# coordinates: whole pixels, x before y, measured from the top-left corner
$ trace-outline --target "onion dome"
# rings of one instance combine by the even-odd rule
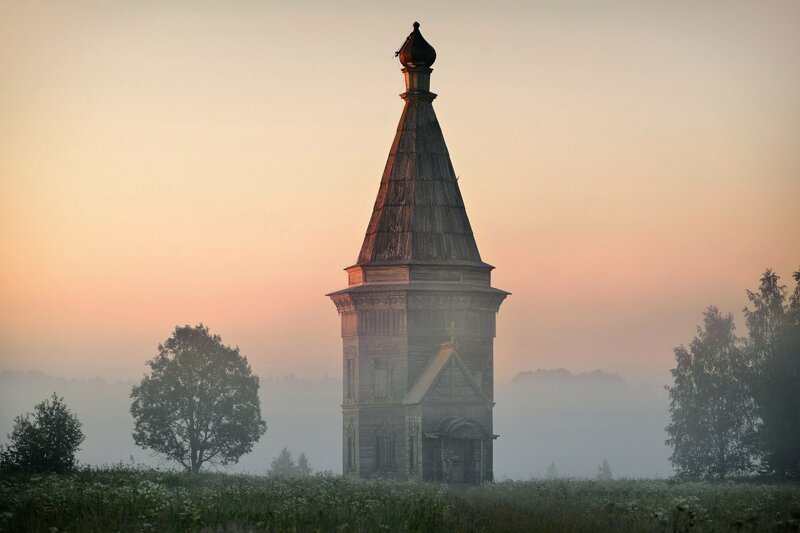
[[[424,38],[419,30],[420,23],[414,22],[413,26],[414,28],[396,54],[404,67],[431,67],[435,61],[436,57],[436,51]]]

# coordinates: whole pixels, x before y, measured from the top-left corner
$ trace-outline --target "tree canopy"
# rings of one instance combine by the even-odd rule
[[[596,480],[601,481],[609,481],[613,479],[613,474],[607,459],[603,459],[602,463],[599,465],[597,474],[596,475]]]
[[[785,478],[800,479],[800,388],[800,269],[794,272],[795,288],[789,295],[776,272],[768,268],[762,275],[756,291],[746,291],[751,307],[745,307],[744,314],[749,336],[745,339],[735,338],[732,314],[724,315],[711,306],[704,315],[704,324],[688,349],[682,346],[675,348],[676,368],[672,370],[674,384],[669,387],[671,422],[666,428],[670,436],[666,443],[673,447],[671,460],[679,475],[689,477],[722,477],[733,474],[748,474],[758,472]]]
[[[158,347],[158,354],[147,363],[151,370],[131,392],[132,403],[131,410],[135,423],[133,436],[136,444],[154,451],[192,471],[198,471],[205,464],[225,465],[237,462],[242,455],[249,452],[266,430],[266,424],[262,419],[258,396],[259,380],[252,372],[246,358],[235,348],[223,345],[220,336],[210,334],[208,328],[201,325],[177,327],[171,337]]]
[[[761,277],[757,292],[746,291],[752,307],[744,310],[750,336],[748,347],[753,367],[752,377],[754,396],[760,421],[758,443],[763,472],[783,477],[800,479],[800,384],[800,271],[794,272],[795,289],[787,299],[786,287],[780,284],[780,277],[768,268]]]
[[[703,327],[697,327],[697,335],[688,347],[682,346],[675,348],[676,366],[672,371],[674,383],[669,390],[671,422],[666,429],[669,435],[667,443],[674,448],[670,458],[679,476],[694,478],[700,477],[723,478],[727,476],[745,474],[751,471],[756,417],[750,387],[748,360],[742,341],[735,336],[733,315],[724,315],[712,305],[705,311]]]
[[[559,472],[555,463],[556,462],[551,462],[547,467],[545,475],[546,479],[555,479],[559,478]]]
[[[281,478],[300,477],[305,477],[311,475],[312,470],[308,460],[304,452],[301,452],[296,462],[291,452],[288,447],[284,447],[279,454],[275,457],[271,463],[268,475]]]
[[[9,443],[0,447],[0,465],[5,469],[13,469],[17,468],[31,471],[60,472],[73,468],[76,462],[75,455],[85,437],[82,431],[82,425],[75,414],[68,409],[63,400],[54,392],[51,397],[35,405],[34,412],[15,417],[12,433],[8,435]]]

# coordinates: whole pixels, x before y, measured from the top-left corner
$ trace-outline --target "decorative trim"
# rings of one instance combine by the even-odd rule
[[[500,295],[440,294],[410,294],[408,300],[408,307],[413,308],[454,309],[477,310],[489,310],[495,312],[499,310],[500,305],[505,298],[505,295]]]
[[[448,309],[483,310],[497,312],[502,302],[506,299],[506,294],[471,294],[467,291],[463,293],[438,293],[420,294],[415,291],[404,292],[400,291],[382,292],[355,294],[344,293],[330,296],[339,313],[353,310],[357,308],[404,307],[415,308]]]
[[[353,294],[351,297],[355,306],[360,308],[369,307],[405,307],[407,304],[407,299],[405,294],[401,292],[381,292],[383,293],[361,294]]]

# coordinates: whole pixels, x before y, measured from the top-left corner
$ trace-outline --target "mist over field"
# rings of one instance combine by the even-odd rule
[[[560,477],[594,477],[601,462],[607,458],[616,477],[657,477],[670,475],[664,428],[668,422],[667,399],[664,391],[656,387],[633,387],[620,376],[599,371],[577,374],[560,369],[520,373],[510,382],[496,384],[495,431],[501,436],[496,440],[495,473],[497,480],[545,477],[548,466],[554,461]],[[66,379],[35,371],[7,371],[0,372],[0,442],[6,442],[15,416],[32,410],[34,404],[56,391],[81,421],[86,438],[78,455],[80,462],[95,465],[133,461],[155,466],[166,464],[134,445],[132,437],[133,421],[129,412],[133,380],[109,382],[103,379]],[[341,472],[341,381],[328,377],[318,380],[268,377],[261,378],[260,399],[268,430],[253,449],[229,470],[263,474],[283,447],[287,447],[295,454],[306,453],[315,471]]]

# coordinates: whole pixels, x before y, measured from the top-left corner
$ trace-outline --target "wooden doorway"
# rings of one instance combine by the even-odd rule
[[[445,438],[441,441],[441,468],[442,476],[441,480],[447,483],[479,483],[483,481],[482,476],[482,441],[478,439]]]

